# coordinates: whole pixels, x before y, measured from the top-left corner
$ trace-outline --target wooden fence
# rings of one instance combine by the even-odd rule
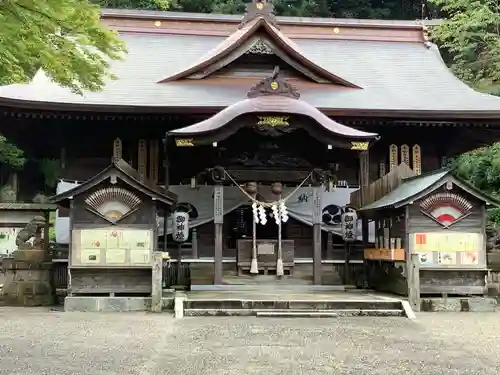
[[[357,209],[374,202],[380,199],[401,185],[404,179],[416,176],[415,172],[410,167],[403,163],[394,169],[381,178],[369,185],[365,194],[365,199],[362,206],[361,197],[361,191],[358,190],[351,193],[350,201],[352,206]]]

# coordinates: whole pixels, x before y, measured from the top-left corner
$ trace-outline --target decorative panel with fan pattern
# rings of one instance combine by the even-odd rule
[[[115,223],[138,209],[141,202],[141,199],[135,194],[124,188],[116,186],[112,186],[110,187],[102,188],[89,195],[85,200],[85,202],[93,212],[113,223]]]
[[[430,217],[443,226],[448,227],[469,214],[473,207],[472,203],[465,198],[456,193],[450,192],[441,192],[430,195],[421,202],[420,207],[423,213]]]

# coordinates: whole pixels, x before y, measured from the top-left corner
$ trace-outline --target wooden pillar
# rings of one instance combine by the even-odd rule
[[[222,284],[222,259],[223,237],[223,187],[221,183],[216,183],[214,187],[214,226],[215,231],[214,252],[214,285],[218,285]]]
[[[368,196],[369,190],[369,151],[367,150],[360,153],[360,174],[359,178],[360,182],[360,187],[361,207],[365,206],[369,201],[370,197]],[[368,219],[362,216],[362,232],[363,244],[366,245],[369,240],[369,236]]]
[[[322,277],[321,273],[322,269],[321,255],[322,251],[321,230],[321,202],[322,186],[317,184],[313,188],[313,210],[312,214],[313,234],[313,285],[320,285],[322,281]]]
[[[162,252],[154,252],[153,255],[152,280],[152,298],[151,311],[158,313],[162,312],[162,291],[163,261]]]
[[[413,310],[417,312],[420,311],[420,273],[420,263],[419,254],[415,253],[411,253],[406,263],[407,269],[408,299],[409,302]]]

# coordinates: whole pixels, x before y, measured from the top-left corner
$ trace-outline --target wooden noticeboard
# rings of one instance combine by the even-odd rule
[[[72,231],[72,242],[71,267],[86,268],[84,267],[103,268],[132,268],[151,267],[152,263],[152,254],[154,245],[153,234],[152,230],[133,229],[114,227],[103,229],[76,229]]]
[[[411,252],[419,254],[421,267],[444,267],[451,268],[455,267],[462,268],[476,268],[485,266],[486,260],[483,235],[479,233],[474,233],[443,231],[444,232],[416,233],[411,234]]]

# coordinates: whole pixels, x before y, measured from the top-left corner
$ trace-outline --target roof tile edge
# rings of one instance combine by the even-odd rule
[[[331,18],[299,17],[289,17],[277,16],[278,24],[286,25],[321,26],[329,27],[334,26],[344,26],[364,28],[405,29],[422,29],[422,25],[429,26],[438,25],[443,21],[439,19],[433,20],[416,20],[412,21],[398,20],[364,19]],[[161,20],[194,21],[205,22],[240,24],[242,15],[209,14],[201,13],[196,13],[165,11],[135,10],[102,8],[100,16],[104,19],[124,19],[147,20]]]

